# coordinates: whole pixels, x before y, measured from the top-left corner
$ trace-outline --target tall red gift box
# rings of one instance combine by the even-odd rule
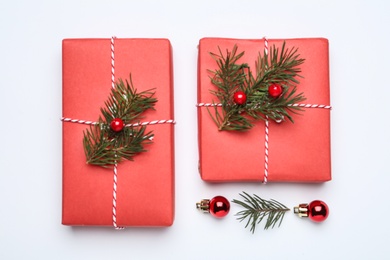
[[[202,38],[199,43],[198,70],[198,129],[199,151],[199,171],[203,180],[213,182],[251,181],[298,182],[322,182],[331,180],[330,125],[329,57],[328,52],[328,40],[323,38],[279,39],[253,39]],[[303,105],[311,106],[300,111],[299,115],[293,114],[294,124],[287,120],[279,124],[270,120],[268,130],[264,120],[255,121],[255,127],[245,132],[219,131],[209,114],[207,106],[199,106],[199,104],[210,104],[218,100],[209,90],[217,90],[209,78],[213,75],[209,72],[217,69],[217,63],[209,53],[219,53],[219,49],[226,55],[226,50],[231,51],[236,44],[239,52],[245,51],[244,56],[240,59],[240,63],[246,63],[254,69],[258,55],[264,53],[264,49],[273,46],[280,49],[285,41],[287,48],[297,48],[300,57],[306,60],[300,67],[303,78],[299,78],[300,83],[297,88],[297,93],[303,92],[307,99]],[[209,109],[212,114],[214,108]]]
[[[130,226],[171,226],[174,218],[174,124],[162,124],[147,125],[147,131],[153,131],[154,137],[153,142],[145,146],[147,151],[136,155],[133,161],[125,161],[118,164],[115,176],[113,168],[104,168],[87,164],[83,148],[83,133],[89,126],[84,121],[97,121],[101,114],[100,110],[111,91],[113,76],[115,81],[119,79],[128,80],[131,74],[132,81],[137,92],[154,89],[157,100],[154,110],[145,112],[141,122],[151,122],[157,120],[173,120],[173,91],[172,54],[170,42],[166,39],[67,39],[63,40],[63,180],[63,200],[62,223],[66,225],[84,225],[125,227]]]

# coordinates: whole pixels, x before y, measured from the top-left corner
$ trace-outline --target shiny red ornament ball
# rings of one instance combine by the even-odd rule
[[[234,93],[234,98],[233,96],[234,101],[237,105],[241,105],[245,104],[245,103],[247,99],[247,98],[246,94],[242,91],[238,91]]]
[[[282,86],[281,86],[278,84],[271,84],[268,88],[268,92],[271,97],[276,98],[277,98],[282,94],[283,90]]]
[[[110,128],[115,132],[119,132],[122,131],[125,125],[122,119],[118,118],[114,118],[111,122],[110,124]]]
[[[230,204],[228,200],[225,197],[221,196],[217,196],[213,198],[212,198],[209,203],[209,208],[210,214],[214,216],[214,217],[221,218],[226,216],[229,212],[230,208]]]
[[[309,217],[312,221],[317,222],[321,222],[327,219],[327,218],[329,214],[329,209],[326,203],[322,201],[318,200],[315,200],[311,202],[308,207],[309,213]]]

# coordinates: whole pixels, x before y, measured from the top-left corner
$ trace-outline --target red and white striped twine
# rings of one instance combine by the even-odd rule
[[[117,216],[116,212],[117,200],[117,186],[118,180],[117,178],[118,174],[117,167],[115,163],[113,171],[113,201],[112,214],[113,225],[116,230],[121,230],[125,228],[117,225]],[[111,86],[114,90],[115,86],[115,41],[116,37],[114,35],[111,39],[110,47],[111,49]],[[125,127],[133,127],[149,125],[164,124],[176,124],[175,120],[168,119],[170,120],[157,120],[141,122],[130,124],[125,125]],[[65,117],[62,117],[60,121],[80,124],[89,125],[96,125],[100,123],[95,121],[90,121],[84,120]]]
[[[199,103],[195,106],[200,107],[217,107],[215,106],[219,107],[222,107],[222,104],[220,103]]]
[[[131,124],[127,124],[124,126],[129,127],[133,127],[149,125],[164,124],[174,124],[176,123],[175,120],[171,120],[172,119],[168,120],[158,120],[142,122]]]
[[[159,120],[147,121],[130,124],[126,124],[125,127],[134,127],[150,125],[165,124],[176,124],[176,121],[171,119],[167,120]],[[82,120],[69,118],[62,117],[61,120],[61,121],[88,125],[96,125],[100,122]]]
[[[116,37],[114,36],[112,37],[111,38],[111,81],[112,87],[114,90],[115,86],[115,39]]]
[[[269,134],[268,136],[269,130],[269,123],[268,116],[266,116],[265,121],[265,159],[264,157],[265,163],[264,172],[263,183],[266,184],[268,180],[268,151],[269,153],[268,146],[269,148],[268,143]],[[268,54],[268,40],[265,36],[264,38],[264,52],[267,56]]]
[[[116,213],[117,185],[117,164],[114,165],[113,174],[113,210],[112,208],[113,214],[113,225],[116,230],[121,230],[125,228],[117,225]],[[112,35],[111,40],[111,45],[110,43],[111,51],[111,85],[112,89],[115,89],[115,41],[116,37]]]
[[[264,50],[266,55],[268,55],[268,40],[265,36],[264,38]]]
[[[267,115],[265,118],[265,157],[264,159],[265,163],[264,172],[263,183],[266,184],[268,180],[268,170],[269,148],[269,118]],[[288,106],[294,107],[313,108],[328,109],[332,109],[332,107],[328,105],[314,104],[301,104],[295,103],[297,104],[292,104]],[[222,107],[222,103],[199,103],[195,106],[200,107]],[[264,52],[267,56],[269,52],[268,45],[268,40],[265,36],[264,38]],[[280,120],[276,120],[277,124],[278,123],[282,122]]]
[[[81,124],[90,125],[94,125],[98,124],[98,122],[90,121],[75,119],[63,117],[62,116],[61,121],[66,122],[76,123]]]
[[[328,105],[314,104],[306,104],[294,103],[296,104],[291,104],[287,106],[295,107],[312,108],[333,109],[331,108],[333,107]],[[220,103],[200,103],[195,105],[198,107],[222,107],[222,104]]]
[[[113,183],[113,213],[113,225],[115,229],[119,230],[124,229],[124,227],[120,227],[117,225],[116,212],[116,208],[117,190],[117,164],[114,165],[114,171],[113,169],[114,174]]]
[[[269,127],[269,123],[268,116],[266,116],[265,123],[265,155],[264,172],[263,183],[266,184],[268,179],[268,140],[269,134],[268,136]]]
[[[295,103],[297,104],[292,104],[288,106],[297,107],[312,108],[319,108],[328,109],[332,109],[332,107],[328,105],[312,104],[301,104]]]

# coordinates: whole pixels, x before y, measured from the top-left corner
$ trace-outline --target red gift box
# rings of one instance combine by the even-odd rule
[[[199,170],[203,180],[215,182],[248,181],[310,182],[321,182],[331,180],[330,127],[329,61],[328,48],[328,40],[323,38],[281,39],[260,39],[256,40],[213,38],[202,38],[199,44],[198,77],[198,129],[199,151]],[[286,48],[297,48],[301,58],[305,59],[304,63],[300,65],[302,78],[297,79],[301,82],[297,88],[297,93],[303,92],[307,99],[300,106],[307,106],[297,115],[292,113],[294,124],[287,120],[281,123],[269,120],[267,129],[266,122],[262,120],[256,121],[254,127],[246,132],[228,131],[219,131],[209,114],[206,104],[212,104],[217,99],[209,90],[217,90],[209,78],[213,75],[209,72],[218,69],[215,59],[209,53],[219,53],[219,47],[224,55],[236,45],[239,53],[245,51],[244,56],[240,59],[240,63],[247,63],[251,68],[255,68],[255,62],[259,54],[263,54],[266,44],[280,49],[285,41]],[[268,129],[268,139],[265,133]],[[209,111],[213,113],[213,106]]]
[[[119,163],[115,173],[113,169],[86,164],[86,158],[83,147],[83,133],[89,126],[90,121],[97,121],[101,113],[100,109],[109,96],[113,79],[129,80],[130,73],[135,89],[139,92],[154,88],[157,101],[155,109],[145,112],[141,122],[157,122],[154,120],[173,120],[173,91],[172,54],[170,42],[166,39],[113,39],[63,39],[63,201],[62,224],[67,225],[90,225],[123,227],[128,226],[171,226],[174,219],[174,126],[170,123],[160,123],[147,125],[147,131],[153,131],[154,135],[153,143],[144,146],[147,151],[136,155],[133,161],[124,161]]]

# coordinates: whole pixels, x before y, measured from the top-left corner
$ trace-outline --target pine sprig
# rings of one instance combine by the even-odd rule
[[[105,122],[111,122],[115,118],[121,118],[125,122],[129,123],[135,119],[139,119],[141,114],[148,109],[152,109],[157,101],[154,97],[154,89],[147,90],[142,92],[138,93],[133,84],[131,74],[130,79],[123,82],[123,80],[119,78],[119,82],[115,83],[115,88],[112,89],[109,97],[107,101],[105,101],[105,108],[101,108],[101,112],[104,118]]]
[[[253,196],[243,192],[245,194],[239,194],[243,199],[243,201],[238,200],[234,199],[232,202],[237,204],[245,208],[244,210],[240,211],[236,214],[238,220],[241,222],[247,219],[246,228],[250,225],[250,231],[254,234],[257,225],[265,218],[266,222],[264,228],[265,230],[269,228],[274,228],[277,223],[279,228],[283,220],[285,213],[291,210],[279,202],[273,199],[269,200],[265,200],[254,194]]]
[[[301,71],[299,67],[305,60],[300,58],[296,48],[287,49],[284,42],[280,50],[274,46],[270,48],[269,55],[265,51],[262,56],[260,53],[256,62],[256,70],[254,74],[248,64],[238,62],[244,56],[244,52],[237,53],[238,49],[236,45],[224,55],[219,47],[219,54],[211,53],[219,68],[211,72],[212,76],[210,78],[213,85],[216,86],[216,90],[211,90],[211,94],[215,95],[222,107],[222,110],[216,106],[208,110],[209,113],[219,130],[228,130],[243,131],[248,130],[253,127],[254,120],[269,118],[275,120],[284,120],[285,117],[293,122],[291,114],[296,113],[303,108],[291,105],[305,100],[303,93],[296,94],[296,87],[299,82],[297,79],[300,75]],[[282,86],[283,90],[282,94],[277,98],[273,98],[268,95],[268,87],[272,84],[278,84]],[[247,102],[241,106],[233,102],[233,96],[236,91],[243,91],[247,97]]]
[[[102,121],[97,125],[91,126],[90,129],[85,131],[83,140],[85,155],[86,153],[87,163],[104,167],[122,162],[124,160],[133,160],[133,157],[138,153],[146,151],[143,146],[150,143],[154,135],[150,132],[145,133],[146,129],[146,126],[136,127],[138,128],[129,127],[125,127],[122,132],[121,132],[116,135],[110,129],[106,129],[108,126]],[[111,138],[108,136],[114,136]]]
[[[124,160],[132,160],[135,155],[142,152],[145,152],[144,145],[150,144],[154,134],[150,131],[146,132],[146,126],[128,127],[125,126],[122,131],[118,132],[113,131],[110,127],[110,122],[116,118],[120,118],[126,124],[134,123],[141,118],[143,112],[149,109],[153,109],[157,100],[154,96],[153,90],[149,90],[138,93],[133,85],[130,74],[130,80],[124,82],[120,79],[112,90],[106,102],[105,100],[105,107],[100,109],[102,114],[97,124],[92,126],[84,132],[83,143],[87,163],[104,167],[116,164]]]

